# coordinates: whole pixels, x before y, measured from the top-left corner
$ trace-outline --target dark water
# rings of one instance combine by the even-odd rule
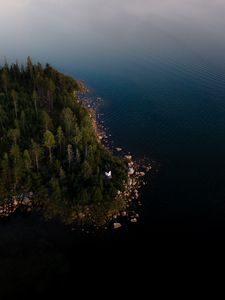
[[[85,80],[95,95],[104,98],[102,110],[106,126],[112,135],[115,145],[128,150],[138,157],[146,156],[160,163],[159,172],[148,177],[148,186],[143,189],[142,196],[143,206],[140,211],[141,218],[138,225],[128,226],[117,232],[109,232],[87,238],[57,224],[45,224],[36,217],[15,217],[0,226],[2,267],[8,270],[8,278],[12,277],[11,263],[19,270],[26,260],[22,276],[29,277],[30,282],[38,282],[36,289],[44,290],[46,285],[50,286],[58,282],[63,286],[67,278],[70,277],[79,260],[90,263],[110,252],[107,263],[116,255],[125,258],[132,254],[137,260],[144,256],[146,264],[159,256],[166,261],[168,253],[179,254],[186,249],[193,251],[203,245],[206,249],[213,245],[216,250],[221,248],[225,240],[225,62],[225,2],[221,0],[213,1],[171,1],[113,1],[88,0],[75,3],[70,1],[66,4],[60,1],[42,1],[37,5],[28,0],[25,6],[19,5],[16,9],[18,23],[9,25],[7,33],[1,27],[0,36],[6,40],[0,51],[2,58],[5,54],[11,62],[17,58],[23,61],[27,55],[32,55],[34,60],[43,62],[48,61],[64,72],[79,78]],[[7,4],[2,21],[7,22],[6,14],[14,15],[14,11]],[[21,276],[20,271],[14,277],[15,283]]]

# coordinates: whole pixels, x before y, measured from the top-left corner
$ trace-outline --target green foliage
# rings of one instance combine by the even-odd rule
[[[48,130],[46,130],[44,134],[44,145],[47,149],[48,147],[49,153],[49,157],[51,163],[52,161],[52,148],[55,147],[56,141],[55,143],[55,138],[52,132]]]
[[[116,191],[122,187],[127,175],[123,162],[115,157],[98,142],[88,111],[76,99],[79,89],[79,85],[77,81],[60,73],[48,64],[44,67],[40,64],[34,64],[29,56],[26,67],[21,67],[17,64],[3,66],[0,71],[0,203],[16,194],[32,190],[39,199],[48,215],[63,215],[63,219],[69,218],[77,211],[77,207],[83,208],[89,205],[97,216],[107,216],[110,210],[122,205],[115,200]],[[112,179],[105,178],[105,171],[112,170]]]

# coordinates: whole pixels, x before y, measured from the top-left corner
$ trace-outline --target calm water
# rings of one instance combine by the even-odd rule
[[[95,95],[104,98],[103,114],[105,123],[112,135],[115,145],[131,151],[138,157],[147,156],[159,162],[160,166],[158,175],[150,176],[149,184],[143,191],[142,197],[141,222],[136,226],[127,227],[118,233],[109,233],[100,238],[80,239],[57,225],[40,224],[36,219],[22,219],[17,217],[2,225],[0,233],[10,232],[10,237],[7,236],[7,245],[15,245],[18,239],[12,234],[18,230],[23,232],[28,245],[34,231],[38,239],[45,241],[45,246],[40,253],[53,251],[55,261],[61,266],[60,274],[68,274],[69,266],[74,263],[71,253],[81,246],[102,249],[115,249],[138,244],[140,248],[150,249],[176,246],[202,242],[209,244],[213,241],[222,244],[225,238],[225,69],[225,2],[221,0],[214,1],[200,0],[170,0],[166,1],[156,0],[103,1],[99,0],[58,1],[23,1],[19,4],[11,0],[0,13],[0,38],[4,42],[0,50],[1,59],[6,55],[9,61],[24,60],[26,56],[31,55],[34,61],[49,62],[64,72],[86,81]],[[16,17],[15,22],[8,24],[8,19]],[[150,241],[151,247],[146,246]]]

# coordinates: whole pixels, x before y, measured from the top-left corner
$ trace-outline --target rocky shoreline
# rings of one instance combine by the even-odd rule
[[[126,162],[128,177],[127,182],[124,182],[123,190],[117,192],[116,200],[124,202],[124,208],[107,217],[108,221],[104,224],[104,228],[106,229],[111,227],[115,229],[122,227],[123,220],[127,220],[132,223],[137,223],[139,218],[138,208],[142,205],[140,198],[140,189],[146,184],[145,177],[146,175],[152,168],[151,164],[148,159],[140,160],[133,158],[131,154],[124,152],[122,148],[112,146],[110,139],[111,135],[106,133],[106,128],[104,127],[102,117],[98,109],[103,100],[100,98],[94,98],[87,94],[87,89],[78,95],[78,100],[88,111],[94,126],[97,138],[102,145]],[[27,212],[32,212],[37,205],[34,205],[34,192],[28,192],[26,193],[22,193],[18,196],[14,196],[10,199],[6,199],[0,206],[0,219],[7,217],[14,213],[16,210],[21,209]],[[84,213],[83,209],[77,213],[75,223],[82,224],[82,231],[85,231],[84,226],[86,217],[91,218],[90,208],[86,208]],[[98,224],[96,227],[99,228]]]
[[[8,217],[9,216],[14,213],[17,209],[21,208],[26,211],[29,212],[31,212],[34,207],[33,200],[34,195],[33,192],[28,192],[30,193],[23,193],[17,196],[14,196],[10,199],[5,200],[4,204],[0,205],[0,218]]]
[[[111,216],[109,222],[104,228],[106,229],[109,227],[116,229],[121,228],[124,219],[132,223],[137,223],[140,216],[139,217],[138,209],[142,204],[140,200],[140,189],[148,183],[145,180],[146,174],[152,170],[152,165],[148,159],[143,159],[139,160],[135,158],[129,153],[124,152],[122,148],[113,146],[110,140],[111,135],[106,133],[107,131],[103,124],[102,116],[99,112],[99,107],[103,101],[100,97],[95,99],[89,96],[87,92],[79,95],[79,100],[85,107],[89,112],[89,116],[91,117],[99,142],[117,156],[124,160],[127,166],[128,178],[127,182],[124,183],[124,187],[123,191],[118,191],[116,198],[121,199],[125,202],[125,208]]]

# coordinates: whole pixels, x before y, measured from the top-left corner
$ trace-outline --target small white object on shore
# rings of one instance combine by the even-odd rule
[[[109,172],[105,172],[105,176],[109,179],[113,178],[112,177],[112,172],[110,170]]]
[[[118,152],[122,151],[122,148],[116,147],[116,149]]]
[[[118,229],[118,228],[122,227],[121,223],[114,223],[113,225],[114,229]]]

